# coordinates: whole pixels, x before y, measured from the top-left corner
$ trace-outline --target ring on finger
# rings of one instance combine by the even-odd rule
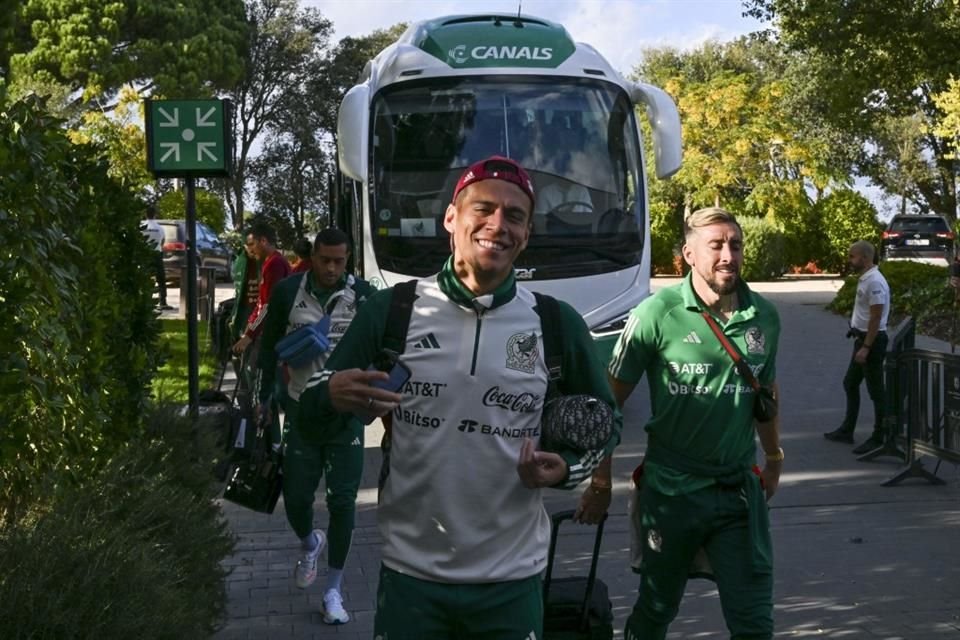
[[[372,397],[368,397],[367,407],[368,409],[372,407],[374,402],[374,400]]]

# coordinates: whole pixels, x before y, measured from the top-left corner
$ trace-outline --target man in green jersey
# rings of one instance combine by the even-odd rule
[[[347,236],[339,229],[330,228],[320,231],[313,244],[310,270],[282,279],[273,289],[265,319],[258,362],[262,377],[260,390],[261,402],[266,402],[273,391],[281,398],[285,412],[283,471],[283,496],[287,519],[301,543],[301,556],[295,568],[295,583],[300,588],[308,588],[316,580],[318,555],[328,540],[328,567],[323,598],[323,620],[328,624],[344,624],[350,619],[343,605],[341,585],[346,558],[350,548],[355,518],[355,504],[363,467],[363,425],[351,416],[331,415],[320,421],[300,409],[299,400],[308,379],[323,368],[328,355],[340,340],[360,306],[372,292],[369,283],[345,273],[349,250]],[[320,321],[329,322],[329,349],[306,362],[289,363],[277,362],[276,344],[284,335]],[[313,527],[313,502],[320,480],[324,476],[329,523],[327,533]],[[282,377],[279,391],[274,376],[279,371]]]
[[[653,414],[645,427],[648,437],[640,502],[642,557],[639,597],[625,627],[625,640],[655,640],[664,638],[677,612],[695,555],[703,548],[716,580],[726,624],[733,639],[772,639],[772,554],[766,501],[777,491],[783,460],[776,418],[763,424],[753,419],[754,392],[749,381],[742,377],[703,314],[707,313],[744,359],[761,385],[775,388],[775,361],[781,324],[775,306],[755,293],[739,277],[742,259],[742,230],[733,215],[717,207],[696,211],[685,222],[683,256],[692,269],[682,283],[660,291],[634,308],[607,369],[616,398],[622,407],[643,375],[648,376]],[[609,506],[609,495],[592,488],[582,495],[577,517],[590,523]],[[595,486],[610,486],[609,458],[594,473]],[[759,476],[751,471],[756,455],[755,433],[767,460]]]
[[[319,413],[335,411],[381,415],[392,410],[391,451],[377,512],[383,544],[373,636],[391,640],[543,639],[542,576],[546,563],[551,521],[543,506],[542,487],[575,488],[619,440],[620,413],[616,410],[612,436],[602,449],[539,451],[541,417],[548,384],[542,327],[534,294],[515,281],[514,262],[531,236],[534,188],[525,170],[508,158],[494,157],[473,164],[462,174],[444,217],[444,228],[450,233],[452,255],[436,276],[417,281],[401,363],[412,375],[395,393],[372,385],[388,379],[388,373],[366,370],[383,352],[386,325],[396,287],[378,292],[363,306],[323,370],[309,381],[300,403]],[[564,394],[587,393],[616,406],[584,321],[572,307],[560,301],[557,318],[564,341],[559,388]]]

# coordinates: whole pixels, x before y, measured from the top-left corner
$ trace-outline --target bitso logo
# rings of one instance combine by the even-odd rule
[[[533,373],[535,369],[535,364],[539,354],[538,343],[539,341],[536,333],[518,333],[510,337],[506,346],[507,355],[506,364],[508,368],[528,373]]]

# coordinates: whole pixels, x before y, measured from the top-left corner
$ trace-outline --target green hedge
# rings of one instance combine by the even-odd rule
[[[120,638],[184,639],[208,637],[222,618],[226,601],[222,560],[232,552],[234,542],[215,503],[211,475],[214,451],[210,431],[194,428],[171,408],[155,414],[146,436],[130,444],[93,475],[76,485],[61,487],[49,503],[36,503],[26,518],[0,535],[0,620],[4,620],[2,636],[9,639]]]
[[[0,430],[0,518],[12,523],[34,498],[65,480],[78,481],[141,430],[148,385],[157,365],[154,349],[158,328],[152,302],[151,254],[138,229],[143,205],[109,177],[96,148],[69,143],[62,122],[46,114],[42,100],[30,97],[0,108],[0,300],[6,312],[0,327],[0,410],[4,428]]]
[[[764,218],[742,216],[737,219],[743,230],[744,235],[742,277],[749,281],[759,281],[775,279],[783,275],[787,267],[784,257],[784,241],[783,234],[776,224]]]
[[[949,276],[947,267],[907,261],[880,262],[880,270],[889,283],[891,294],[891,317],[898,318],[911,315],[917,323],[918,332],[945,338],[945,331],[954,313],[954,290],[948,286]],[[849,316],[853,308],[858,277],[854,275],[847,278],[828,308],[840,314]]]

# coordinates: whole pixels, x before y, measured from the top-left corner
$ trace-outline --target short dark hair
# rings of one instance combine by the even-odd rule
[[[253,236],[255,238],[265,238],[271,245],[276,245],[276,233],[272,227],[267,223],[263,221],[257,221],[252,224],[249,229],[248,234]]]
[[[329,227],[320,231],[316,237],[313,246],[315,250],[321,246],[333,246],[346,245],[349,250],[349,240],[346,234],[340,229],[333,227]]]
[[[307,259],[311,256],[312,246],[309,240],[305,238],[300,238],[295,241],[293,245],[293,252],[301,259]]]

